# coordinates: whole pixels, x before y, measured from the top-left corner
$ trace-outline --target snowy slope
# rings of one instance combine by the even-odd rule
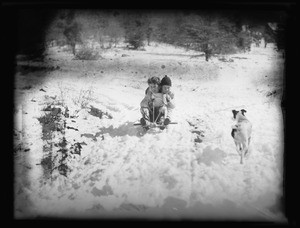
[[[43,63],[23,61],[18,62],[19,66],[33,65],[49,67],[41,71],[17,72],[15,89],[15,165],[15,210],[17,218],[36,216],[89,217],[103,218],[112,217],[184,218],[205,219],[263,220],[284,221],[284,215],[277,203],[283,193],[282,179],[283,171],[283,119],[280,104],[282,92],[284,61],[272,48],[252,48],[252,52],[227,56],[215,56],[208,62],[197,53],[188,52],[165,45],[151,45],[144,51],[129,51],[121,49],[110,50],[102,53],[102,58],[96,61],[74,60],[71,54],[56,47],[49,50],[47,62]],[[147,85],[147,78],[155,75],[161,78],[166,74],[172,79],[176,102],[174,118],[179,124],[170,126],[164,131],[152,131],[142,135],[142,129],[132,125],[140,119],[139,105]],[[247,109],[246,115],[253,124],[251,152],[244,165],[239,164],[239,158],[230,134],[233,123],[231,109]],[[46,149],[55,156],[61,151],[57,145],[63,145],[67,156],[66,161],[69,171],[66,176],[55,170],[46,178],[41,160],[45,157]],[[43,110],[51,104],[66,114],[59,119],[65,123],[63,131],[53,131],[47,140],[40,118],[48,112]],[[80,154],[73,153],[76,142],[81,144]],[[93,115],[92,109],[104,112],[102,118]],[[66,144],[61,144],[64,137]]]

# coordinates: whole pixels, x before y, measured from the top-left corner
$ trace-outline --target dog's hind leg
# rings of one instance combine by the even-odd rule
[[[244,150],[242,150],[240,156],[241,156],[240,163],[241,164],[243,164],[244,156]]]
[[[245,152],[245,156],[248,156],[250,151],[249,152],[250,147],[250,143],[251,137],[248,138],[248,143],[246,143],[247,146]]]
[[[236,150],[240,156],[241,152],[242,149],[239,143],[237,142],[235,142],[236,148]]]
[[[245,154],[246,149],[247,149],[244,143],[241,143],[241,151],[240,155],[241,159],[240,160],[240,164],[243,164],[243,162]]]

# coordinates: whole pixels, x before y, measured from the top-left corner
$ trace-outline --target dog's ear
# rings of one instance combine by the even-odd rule
[[[238,112],[239,111],[233,110],[232,111],[233,115],[234,119],[235,119]]]
[[[244,109],[241,110],[242,114],[243,116],[245,112],[248,112]]]

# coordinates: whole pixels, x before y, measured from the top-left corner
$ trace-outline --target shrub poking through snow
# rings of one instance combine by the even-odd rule
[[[77,143],[74,144],[70,147],[71,151],[69,151],[73,154],[77,154],[81,155],[81,150],[82,148],[81,144],[77,142]]]
[[[42,138],[43,140],[47,140],[51,139],[51,135],[53,131],[60,131],[61,129],[60,123],[59,125],[61,109],[59,108],[51,108],[49,105],[48,107],[43,110],[46,111],[50,111],[50,113],[47,113],[43,116],[37,119],[39,120],[39,121],[42,125],[42,134],[43,134]]]
[[[80,106],[81,109],[84,109],[88,107],[88,105],[92,99],[92,96],[93,92],[91,88],[87,90],[85,90],[81,89],[79,95],[77,97],[73,98],[73,101],[75,105]]]
[[[85,46],[84,46],[76,53],[75,58],[75,59],[82,60],[98,60],[100,57],[99,52],[96,50],[92,48]]]
[[[25,86],[20,89],[22,90],[29,90],[33,87],[30,85],[29,86]]]
[[[68,108],[56,107],[49,105],[42,110],[46,112],[44,116],[43,116],[38,119],[42,126],[42,138],[44,142],[43,147],[43,157],[40,164],[43,168],[45,178],[49,178],[53,179],[59,175],[67,176],[71,169],[68,164],[69,159],[71,159],[70,155],[81,155],[81,147],[80,143],[75,142],[74,144],[70,145],[65,137],[65,130],[70,128],[67,128],[65,118],[69,118]],[[56,175],[52,172],[55,170],[59,171]]]
[[[88,112],[92,115],[98,117],[101,119],[105,116],[110,119],[112,119],[112,117],[109,113],[105,112],[102,111],[92,106],[91,105],[91,110]]]

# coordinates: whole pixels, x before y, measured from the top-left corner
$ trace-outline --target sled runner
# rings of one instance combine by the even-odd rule
[[[166,128],[167,125],[165,125],[162,123],[156,123],[150,122],[150,124],[145,126],[144,125],[143,127],[141,123],[134,123],[134,126],[142,126],[142,127],[146,129],[149,128],[147,129],[154,128],[158,128],[162,129],[162,130]],[[177,122],[171,122],[168,124],[177,124]]]

